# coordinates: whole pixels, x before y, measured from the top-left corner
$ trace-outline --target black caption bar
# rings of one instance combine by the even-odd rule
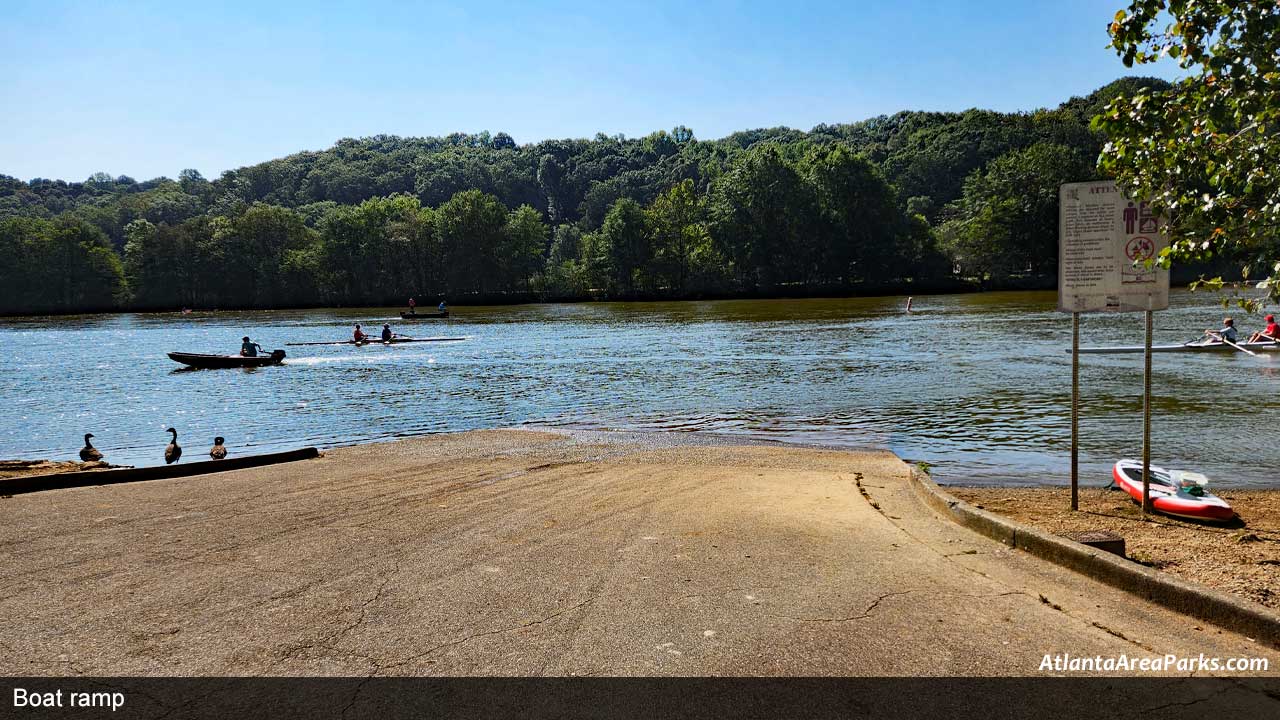
[[[1280,678],[1187,679],[1171,678],[1112,679],[1108,678],[942,679],[910,678],[793,679],[739,678],[550,678],[5,678],[1,716],[15,718],[313,718],[396,720],[403,718],[597,718],[621,719],[720,718],[775,720],[790,718],[990,718],[1146,718],[1202,720],[1207,717],[1280,718]]]

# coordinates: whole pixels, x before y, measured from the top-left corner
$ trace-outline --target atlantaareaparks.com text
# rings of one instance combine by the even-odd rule
[[[1226,658],[1208,657],[1201,653],[1198,657],[1182,657],[1170,654],[1156,657],[1132,657],[1125,655],[1111,657],[1095,656],[1079,657],[1064,653],[1055,655],[1045,654],[1038,670],[1046,671],[1111,672],[1116,671],[1165,672],[1266,672],[1269,668],[1268,658]]]

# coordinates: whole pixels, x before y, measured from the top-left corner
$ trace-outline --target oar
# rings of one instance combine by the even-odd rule
[[[1223,337],[1222,340],[1225,343],[1251,356],[1256,356],[1256,353]]]
[[[1206,330],[1199,336],[1187,341],[1182,344],[1184,347],[1191,346],[1207,338],[1210,340],[1216,339],[1216,336],[1210,331]]]
[[[329,346],[349,344],[353,344],[353,341],[350,340],[346,341],[335,341],[313,342],[297,342],[285,343],[286,346]]]
[[[1229,340],[1224,336],[1216,334],[1213,336],[1217,338],[1222,342],[1235,348],[1251,356],[1256,356],[1256,353]]]

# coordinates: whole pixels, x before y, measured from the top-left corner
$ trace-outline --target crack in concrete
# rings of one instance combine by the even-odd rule
[[[864,476],[861,472],[854,472],[854,482],[860,494],[869,505],[883,516],[885,514],[878,502],[873,499],[862,483]]]
[[[1152,654],[1158,654],[1155,649],[1144,643],[1128,637],[1121,632],[1106,626],[1094,620],[1087,620],[1081,617],[1077,617],[1073,612],[1052,601],[1043,594],[1039,594],[1038,599],[1042,604],[1047,605],[1053,609],[1082,624],[1087,623],[1090,627],[1101,630],[1114,637]]]
[[[543,624],[557,617],[577,610],[598,599],[600,595],[595,595],[577,604],[551,614],[541,619],[511,627],[475,633],[454,641],[439,644],[422,652],[412,655],[399,661],[378,667],[375,673],[381,673],[391,668],[402,667],[412,662],[426,657],[442,649],[459,645],[466,643],[477,638],[507,633]]]
[[[1113,630],[1094,621],[1078,617],[1070,611],[1051,601],[1041,593],[1038,600],[1079,623],[1102,630],[1149,653],[1158,654],[1154,649],[1145,644],[1127,637],[1122,633]],[[926,548],[936,553],[939,557],[948,560],[957,555],[963,555],[967,553],[945,553],[908,530],[897,523],[893,523],[898,529]],[[872,500],[861,483],[861,476],[855,480],[859,490],[868,501],[883,515],[886,514]],[[996,581],[987,574],[960,563],[954,563],[959,567],[979,575],[989,580]],[[1013,591],[1000,594],[994,597],[1001,597],[1014,594],[1031,595],[1024,591]],[[948,504],[953,506],[959,501],[955,501]]]
[[[869,618],[872,612],[886,599],[890,597],[905,595],[915,592],[914,590],[905,590],[886,593],[879,596],[860,614],[847,617],[829,618],[808,618],[783,615],[772,615],[770,616],[801,622],[844,622]]]
[[[373,677],[372,675],[362,679],[353,692],[350,700],[347,705],[343,707],[338,716],[345,719],[348,713],[355,705],[362,691],[367,684],[372,681]]]
[[[380,600],[393,579],[401,570],[401,562],[399,558],[392,559],[393,567],[383,578],[377,589],[354,610],[359,614],[355,619],[327,636],[316,641],[299,645],[286,651],[271,666],[276,667],[295,658],[306,650],[323,649],[332,653],[365,659],[376,667],[380,667],[377,659],[354,651],[337,649],[336,645],[342,638],[366,622],[369,607]]]
[[[1106,626],[1096,621],[1090,621],[1092,626],[1105,632],[1117,638],[1153,654],[1158,654],[1153,648],[1137,640],[1128,637],[1121,632]]]
[[[1224,694],[1230,691],[1233,688],[1225,687],[1217,691],[1206,696],[1186,702],[1171,702],[1155,707],[1138,710],[1142,714],[1149,714],[1165,710],[1170,708],[1187,707],[1207,702]]]
[[[765,590],[774,588],[777,586],[754,586],[752,587],[745,586],[741,587],[732,587],[715,589],[711,589],[698,593],[683,595],[679,599],[688,599],[705,597],[709,595],[722,595],[730,592],[752,590]]]

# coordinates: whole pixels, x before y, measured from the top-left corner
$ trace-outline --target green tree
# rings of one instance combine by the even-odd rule
[[[1046,277],[1057,276],[1057,233],[1046,230],[1056,225],[1059,211],[1059,188],[1061,184],[1090,178],[1093,172],[1090,161],[1078,151],[1061,145],[1039,143],[1024,150],[1012,151],[991,162],[985,170],[973,173],[965,182],[962,199],[951,205],[955,215],[941,230],[953,259],[967,274],[999,281],[1022,275]]]
[[[1165,220],[1171,243],[1164,262],[1195,260],[1224,255],[1242,257],[1245,276],[1259,275],[1272,300],[1280,299],[1280,246],[1276,239],[1280,221],[1280,140],[1280,9],[1275,2],[1136,0],[1125,10],[1118,11],[1109,29],[1113,47],[1127,65],[1153,63],[1165,57],[1174,59],[1188,75],[1165,89],[1143,90],[1115,98],[1094,122],[1109,137],[1099,164],[1132,196],[1148,199]]]
[[[0,271],[0,313],[10,313],[36,310],[36,305],[33,301],[34,292],[32,272],[41,270],[33,266],[31,254],[32,247],[41,234],[52,234],[52,225],[48,220],[25,217],[11,217],[0,219]]]
[[[306,225],[301,217],[288,208],[260,203],[256,203],[232,223],[232,232],[222,235],[221,242],[230,246],[225,249],[234,262],[223,275],[227,304],[240,307],[274,306],[283,302],[314,302],[313,298],[286,298],[279,273],[289,252],[308,250],[320,240],[318,234]]]
[[[409,195],[395,195],[383,198],[372,198],[354,206],[340,206],[322,222],[326,281],[341,302],[379,303],[392,301],[399,302],[412,295],[421,294],[440,282],[441,252],[437,238],[435,213],[421,205],[416,197]],[[301,262],[308,255],[294,256],[295,268],[306,267]],[[306,249],[303,245],[289,249]]]
[[[183,241],[184,237],[167,226],[162,229],[144,218],[130,222],[125,228],[124,269],[138,306],[145,309],[170,309],[187,304],[194,304],[192,282],[194,275],[192,248]]]
[[[497,198],[477,190],[466,190],[456,194],[438,208],[436,215],[437,230],[445,265],[445,289],[451,292],[492,292],[499,287],[495,261],[499,246],[503,243],[508,212]]]
[[[6,309],[22,311],[51,311],[55,312],[100,311],[112,309],[125,299],[127,288],[120,260],[102,231],[89,223],[68,218],[55,221],[16,218],[0,222],[0,246],[22,264],[0,272],[0,278],[16,285],[23,295],[15,298],[9,289],[0,292],[0,298],[6,298]]]
[[[824,281],[848,283],[856,279],[882,278],[891,274],[893,261],[896,257],[896,242],[904,223],[895,195],[878,168],[843,145],[814,147],[805,158],[806,175],[816,195],[823,227],[819,231],[826,239],[821,252],[819,275]]]
[[[609,288],[629,294],[648,284],[646,270],[652,258],[649,234],[645,213],[640,204],[633,200],[624,198],[611,207],[595,240],[597,244],[595,260],[600,267]]]
[[[545,153],[539,160],[537,171],[537,181],[547,199],[548,216],[553,224],[560,220],[560,213],[562,205],[560,196],[565,172],[564,167],[556,156],[550,153]]]
[[[678,293],[684,292],[687,287],[695,254],[703,250],[710,242],[709,230],[703,220],[703,203],[694,190],[693,180],[686,179],[659,195],[646,211],[648,224],[652,233],[653,271],[669,288]]]
[[[544,255],[547,249],[548,229],[539,212],[529,205],[523,205],[509,213],[503,239],[498,250],[498,257],[505,277],[512,287],[521,283],[527,287],[530,280],[542,267]]]
[[[728,258],[739,281],[749,288],[770,288],[778,284],[802,282],[816,276],[820,257],[814,232],[817,204],[813,188],[786,158],[782,147],[776,143],[764,143],[751,148],[713,186],[709,203],[712,235],[724,255]]]

